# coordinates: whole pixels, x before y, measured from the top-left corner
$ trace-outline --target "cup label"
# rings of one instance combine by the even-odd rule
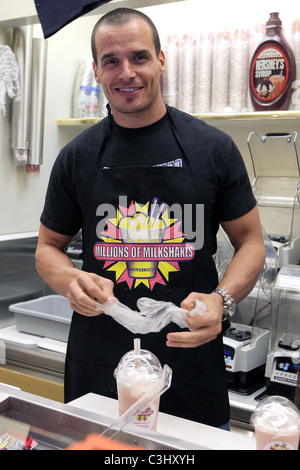
[[[137,415],[133,421],[133,424],[138,426],[139,427],[151,429],[154,424],[156,419],[157,411],[156,407],[152,402],[148,407]]]
[[[291,444],[287,442],[283,441],[273,441],[267,444],[266,444],[263,450],[295,450],[294,446]]]

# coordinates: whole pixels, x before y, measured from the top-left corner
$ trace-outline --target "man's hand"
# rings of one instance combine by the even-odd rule
[[[114,297],[113,289],[115,284],[110,280],[102,277],[94,273],[85,272],[75,267],[71,259],[66,255],[65,250],[73,237],[54,232],[41,224],[38,243],[35,257],[37,270],[40,275],[54,291],[63,296],[67,297],[73,310],[83,315],[92,316],[98,315],[102,312],[101,305],[110,297]]]
[[[192,317],[188,317],[187,322],[189,326],[193,331],[187,332],[173,332],[168,334],[166,345],[170,347],[191,348],[197,347],[215,339],[222,330],[222,326],[221,324],[223,312],[223,299],[218,293],[204,294],[192,292],[181,302],[181,307],[189,311],[191,311],[195,306],[195,298],[199,299],[205,302],[206,306],[206,311],[203,315],[199,315]]]
[[[67,293],[67,297],[73,310],[83,315],[90,316],[96,316],[103,312],[100,305],[106,302],[109,297],[114,297],[113,289],[115,284],[110,280],[102,277],[95,274],[82,271],[79,271],[78,276],[69,284],[69,288]]]
[[[223,288],[231,294],[237,303],[247,296],[253,288],[264,265],[265,257],[265,250],[257,205],[251,211],[237,219],[221,223],[223,228],[227,234],[235,250],[235,253],[218,287]],[[206,313],[200,316],[188,318],[189,327],[196,330],[189,332],[183,332],[169,333],[167,336],[167,346],[178,347],[196,347],[215,339],[221,331],[222,327],[223,299],[219,294],[215,293],[208,294],[192,293],[181,303],[181,307],[190,311],[194,306],[195,297],[205,301],[207,308]]]

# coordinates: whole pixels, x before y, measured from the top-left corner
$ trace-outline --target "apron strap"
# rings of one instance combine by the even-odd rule
[[[112,123],[112,115],[111,110],[109,104],[107,104],[108,114],[108,121],[106,129],[105,129],[103,138],[101,143],[100,146],[97,158],[96,163],[92,172],[92,173],[87,189],[87,194],[89,194],[89,192],[93,184],[98,170],[102,160],[103,154],[103,150],[107,139],[111,129]],[[86,210],[86,206],[88,203],[88,198],[85,206],[85,210]]]
[[[200,195],[200,187],[199,187],[195,172],[194,171],[193,166],[185,150],[183,145],[182,140],[179,136],[176,125],[170,112],[169,111],[168,106],[166,106],[172,130],[175,138],[183,156],[185,161],[191,172],[191,176],[194,184],[195,189],[199,198],[199,202],[201,200]]]

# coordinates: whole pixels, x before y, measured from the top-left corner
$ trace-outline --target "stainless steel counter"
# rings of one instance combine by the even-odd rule
[[[254,432],[253,428],[250,424],[250,418],[252,413],[255,409],[259,402],[260,397],[264,395],[266,391],[266,387],[262,387],[250,395],[244,395],[230,391],[229,390],[230,412],[230,427],[231,429],[244,434],[250,437],[254,437]]]
[[[39,443],[35,450],[54,450],[66,448],[71,442],[81,440],[91,433],[101,433],[109,427],[118,416],[118,401],[90,393],[66,405],[61,403],[21,391],[4,385],[0,385],[0,422],[2,426],[10,426],[9,430],[13,429],[13,420],[21,424],[28,434]],[[134,445],[150,450],[206,450],[210,449],[219,450],[255,450],[255,438],[226,431],[168,415],[159,412],[157,432],[141,429],[137,431],[133,425],[127,425],[116,435],[119,441]]]
[[[63,386],[64,370],[65,354],[58,352],[40,348],[38,346],[27,348],[14,344],[6,343],[6,369],[10,369],[20,371],[26,374],[37,374],[48,383],[47,389],[49,390],[49,383],[59,384],[62,392],[59,399],[57,393],[45,395],[48,398],[53,398],[56,400],[63,401]],[[231,427],[239,431],[244,430],[249,435],[253,435],[252,428],[249,423],[251,414],[257,405],[256,397],[265,390],[262,388],[251,395],[247,396],[233,392],[229,392],[229,397],[231,409]],[[30,387],[24,388],[20,385],[22,389],[31,393],[41,393],[36,391],[39,387],[37,382]],[[1,368],[0,371],[0,382],[5,382],[1,377]],[[10,384],[13,385],[18,385],[18,380]],[[21,384],[21,377],[19,377],[20,382]]]
[[[20,422],[24,434],[29,436],[39,443],[34,450],[62,450],[72,443],[83,439],[89,434],[93,433],[100,434],[109,427],[113,420],[105,415],[82,409],[71,404],[66,405],[41,397],[23,392],[0,384],[0,418],[1,428],[13,435],[13,429],[20,429]],[[204,450],[208,448],[199,442],[197,443],[158,432],[142,430],[137,431],[128,425],[118,433],[118,440],[133,445],[152,450]]]
[[[63,379],[64,377],[64,372],[65,354],[54,351],[39,348],[39,347],[30,348],[25,348],[21,346],[6,343],[6,364],[23,368],[28,370],[37,371],[45,374]]]
[[[5,345],[5,360],[0,365],[0,382],[14,386],[19,387],[24,391],[32,393],[63,402],[64,398],[64,373],[65,353],[47,349],[38,346],[39,342],[44,342],[44,338],[35,337],[33,341],[25,342],[25,346],[21,343],[4,340],[5,336],[4,331],[11,330],[15,325],[11,325],[8,327],[0,328],[0,337],[1,343]]]

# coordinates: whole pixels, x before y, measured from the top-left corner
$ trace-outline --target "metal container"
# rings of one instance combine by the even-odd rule
[[[111,424],[113,420],[104,416],[79,409],[70,405],[63,404],[41,397],[37,396],[8,387],[0,385],[0,424],[2,429],[10,424],[9,421],[12,420],[22,423],[23,427],[28,429],[28,434],[39,443],[33,450],[62,450],[72,443],[84,439],[89,433],[102,433]],[[135,445],[143,448],[147,450],[169,450],[176,449],[181,450],[190,449],[204,450],[208,448],[179,439],[174,438],[157,432],[139,430],[138,434],[129,424],[127,429],[122,431],[116,436],[117,440],[131,445]]]
[[[21,95],[19,100],[12,100],[12,124],[11,128],[12,132],[11,141],[11,147],[14,149],[19,149],[28,150],[30,143],[31,101],[32,79],[32,43],[33,25],[28,25],[23,27],[15,28],[13,35],[13,51],[17,60],[19,68]]]
[[[44,127],[45,90],[47,49],[47,42],[42,39],[34,38],[33,43],[32,79],[32,96],[31,119],[30,142],[30,152],[28,162],[29,165],[39,166],[43,161],[43,149]]]

